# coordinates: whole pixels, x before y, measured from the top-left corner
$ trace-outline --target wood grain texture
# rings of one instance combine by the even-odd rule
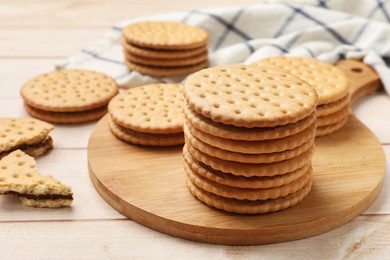
[[[385,169],[385,159],[382,147],[374,135],[353,116],[344,128],[334,134],[316,139],[316,151],[313,159],[314,171],[314,181],[313,190],[305,200],[296,206],[276,213],[253,216],[245,216],[225,213],[211,208],[194,199],[187,189],[182,164],[181,147],[167,148],[151,148],[129,145],[118,140],[111,134],[105,118],[98,123],[89,140],[88,155],[90,177],[96,189],[109,204],[124,215],[141,224],[164,233],[196,241],[219,244],[244,245],[265,244],[293,240],[313,236],[328,231],[346,223],[366,209],[377,196],[382,185]],[[358,91],[372,91],[371,81],[353,90],[352,95]]]
[[[390,255],[390,177],[386,174],[383,188],[375,202],[357,218],[339,228],[315,237],[283,243],[258,246],[222,246],[196,243],[160,233],[128,220],[101,199],[91,184],[88,175],[86,158],[88,137],[94,126],[56,126],[55,135],[56,148],[47,155],[39,159],[38,163],[43,172],[51,174],[73,187],[77,197],[71,211],[55,211],[44,209],[24,209],[13,197],[5,196],[0,197],[0,230],[2,246],[1,259],[122,259],[126,258],[145,259],[290,259],[354,259],[358,258],[371,259],[382,259]],[[259,2],[255,0],[227,0],[222,2],[215,0],[181,1],[101,0],[79,0],[75,1],[63,0],[0,0],[0,27],[5,29],[0,31],[2,49],[0,59],[0,116],[26,116],[17,92],[21,84],[37,74],[51,69],[59,57],[63,58],[93,43],[115,23],[124,19],[175,11],[214,6],[238,5]],[[390,139],[390,98],[383,92],[377,92],[359,99],[353,106],[354,114],[374,132],[382,144],[390,162]],[[68,33],[73,27],[78,33]],[[85,32],[86,37],[74,37]],[[45,47],[40,49],[40,40]],[[26,237],[33,238],[26,242]],[[68,47],[70,38],[72,43]]]
[[[263,246],[228,246],[203,244],[176,238],[153,231],[132,221],[122,220],[64,221],[28,222],[0,222],[0,229],[3,234],[9,234],[8,238],[2,240],[2,259],[99,259],[103,260],[108,259],[209,259],[217,260],[236,259],[372,259],[383,259],[390,254],[390,246],[388,238],[390,231],[390,216],[378,216],[374,217],[358,217],[341,228],[307,239]],[[19,242],[34,236],[27,244]]]
[[[335,65],[346,73],[345,74],[350,78],[350,83],[351,103],[355,102],[359,99],[368,94],[378,90],[381,86],[381,82],[379,77],[372,68],[361,62],[357,60],[348,59],[350,60],[341,60]]]
[[[75,149],[62,149],[57,147],[54,142],[55,148],[45,155],[36,159],[38,168],[41,173],[45,175],[51,175],[62,182],[70,185],[74,194],[74,201],[71,208],[62,208],[54,210],[48,209],[39,209],[20,206],[19,199],[11,195],[0,196],[0,203],[1,207],[0,214],[0,222],[34,222],[57,221],[69,221],[105,219],[123,219],[124,217],[113,209],[106,203],[101,198],[93,187],[89,179],[87,172],[87,155],[84,149],[77,150]],[[55,140],[61,139],[56,136]],[[62,136],[67,135],[63,132]]]

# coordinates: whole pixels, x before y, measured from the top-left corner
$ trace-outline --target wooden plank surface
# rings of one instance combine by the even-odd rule
[[[390,216],[361,216],[342,227],[321,235],[301,240],[263,246],[227,246],[198,243],[176,238],[156,232],[131,221],[125,220],[96,220],[74,221],[48,221],[43,224],[39,222],[0,222],[0,234],[8,238],[2,240],[2,259],[13,259],[17,256],[29,256],[25,259],[77,259],[100,259],[385,259],[389,254],[390,243],[388,238],[390,231]],[[27,242],[26,238],[34,238]]]
[[[275,213],[252,216],[226,214],[199,203],[189,192],[185,184],[185,174],[182,168],[183,163],[181,147],[148,149],[143,147],[129,145],[119,140],[110,133],[106,116],[98,123],[91,136],[88,148],[88,160],[91,180],[101,196],[113,207],[126,216],[141,224],[164,233],[196,241],[219,244],[236,245],[255,245],[289,241],[309,237],[323,233],[345,224],[366,209],[377,196],[382,186],[385,169],[383,149],[375,136],[362,124],[355,117],[351,117],[343,129],[334,134],[317,139],[315,152],[313,158],[313,188],[307,197],[296,206]]]
[[[0,26],[5,25],[14,28],[26,27],[33,28],[37,26],[48,27],[58,27],[56,26],[77,28],[84,27],[106,28],[124,19],[142,16],[147,16],[169,12],[174,12],[202,8],[209,8],[221,6],[221,2],[215,0],[190,2],[179,0],[172,0],[162,3],[156,0],[136,1],[117,0],[111,1],[99,0],[87,0],[79,1],[57,0],[53,1],[47,0],[41,0],[27,1],[20,0],[16,1],[1,1],[0,20]],[[260,1],[252,0],[223,0],[223,6],[239,6],[247,4],[257,3]]]
[[[330,232],[311,238],[285,243],[262,246],[240,247],[220,246],[197,243],[176,238],[156,232],[126,219],[105,203],[93,188],[88,176],[86,161],[86,149],[89,135],[93,128],[93,123],[75,127],[57,127],[53,134],[57,147],[46,156],[37,160],[41,172],[51,174],[72,186],[76,199],[71,211],[58,211],[39,209],[27,209],[20,206],[14,198],[6,196],[0,197],[0,229],[1,259],[19,258],[32,259],[50,258],[54,259],[97,259],[140,258],[233,259],[260,258],[285,259],[298,258],[305,259],[322,258],[335,259],[352,258],[383,259],[390,254],[390,179],[387,172],[383,189],[377,200],[360,216],[348,224]],[[140,16],[205,7],[220,6],[223,2],[216,0],[200,0],[191,2],[178,0],[170,1],[112,0],[114,1],[96,0],[70,1],[66,0],[18,0],[12,1],[0,0],[0,116],[26,116],[18,92],[21,84],[36,74],[51,69],[57,58],[63,58],[87,46],[93,42],[114,24],[122,20]],[[383,144],[388,162],[390,158],[390,98],[383,93],[377,93],[362,99],[353,106],[354,112],[378,137]],[[259,2],[252,0],[225,0],[222,5],[239,5]]]
[[[313,189],[304,200],[292,208],[271,214],[252,216],[225,214],[202,204],[193,198],[185,184],[185,175],[182,167],[183,163],[181,147],[153,149],[129,145],[114,137],[108,127],[107,118],[100,120],[90,137],[88,153],[89,174],[96,189],[107,202],[125,216],[141,224],[164,233],[196,241],[219,244],[238,245],[255,245],[289,241],[314,236],[343,225],[363,212],[376,198],[382,186],[385,170],[385,156],[381,145],[375,136],[362,124],[355,117],[351,117],[346,125],[336,133],[316,139],[316,147],[313,159]],[[349,77],[351,85],[350,91],[352,102],[362,96],[377,90],[380,86],[379,77],[367,66],[354,60],[343,60],[337,64]]]

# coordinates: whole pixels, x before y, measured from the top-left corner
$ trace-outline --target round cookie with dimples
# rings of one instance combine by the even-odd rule
[[[318,105],[322,105],[341,100],[349,95],[349,80],[345,73],[335,66],[316,60],[297,57],[292,57],[278,56],[255,61],[249,66],[256,66],[267,67],[277,69],[298,77],[304,80],[314,87],[318,94]]]
[[[143,133],[160,134],[183,133],[184,118],[183,105],[184,99],[181,85],[175,84],[151,84],[129,89],[121,93],[111,100],[108,106],[109,113],[113,121],[118,125],[131,130]]]
[[[110,77],[102,73],[90,70],[68,69],[63,69],[42,74],[30,80],[23,85],[20,92],[25,104],[33,108],[46,111],[59,112],[74,112],[85,111],[103,107],[118,93],[119,89],[117,83]]]
[[[205,69],[193,74],[186,79],[185,83],[184,94],[188,104],[195,112],[209,118],[215,122],[242,127],[272,127],[296,122],[310,115],[315,109],[317,105],[317,94],[314,88],[304,81],[294,76],[275,70],[267,68],[261,68],[239,64],[217,67]]]
[[[200,28],[176,22],[166,21],[144,21],[130,24],[123,29],[123,37],[126,42],[139,46],[155,49],[161,49],[165,50],[170,49],[177,50],[188,49],[192,49],[205,46],[208,40],[208,33]]]

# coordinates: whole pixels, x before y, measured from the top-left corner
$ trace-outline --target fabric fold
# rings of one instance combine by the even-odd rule
[[[209,32],[210,37],[208,45],[210,66],[215,66],[236,63],[250,63],[258,59],[272,56],[285,55],[313,58],[330,63],[334,63],[341,59],[349,58],[360,59],[374,68],[381,78],[387,93],[390,93],[390,71],[385,62],[390,55],[390,8],[387,2],[376,0],[362,1],[330,0],[328,1],[303,0],[286,2],[278,1],[269,1],[253,5],[196,10],[145,17],[123,21],[115,25],[100,39],[96,43],[57,63],[57,68],[71,68],[90,69],[103,72],[115,78],[121,87],[127,88],[144,84],[159,82],[173,83],[182,81],[185,77],[173,77],[165,78],[145,76],[137,72],[131,71],[125,66],[121,41],[121,32],[123,27],[132,22],[150,20],[165,20],[176,21],[200,27]]]

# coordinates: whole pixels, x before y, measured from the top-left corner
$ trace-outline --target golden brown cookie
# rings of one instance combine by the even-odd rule
[[[0,118],[0,158],[15,150],[20,150],[34,157],[40,156],[53,147],[51,138],[49,134],[54,128],[54,126],[48,123],[36,119],[28,118]]]
[[[316,90],[318,94],[318,104],[317,108],[318,126],[321,127],[332,124],[332,125],[336,124],[338,120],[343,120],[346,116],[346,110],[340,111],[344,107],[349,106],[350,101],[349,92],[350,85],[348,77],[346,76],[344,72],[335,66],[315,60],[296,57],[272,57],[254,62],[251,66],[257,66],[261,67],[266,66],[272,68],[278,69],[299,77],[313,86]],[[327,134],[332,133],[330,126],[326,131],[321,129],[317,136],[321,136]]]
[[[252,66],[267,67],[277,69],[298,77],[307,82],[315,88],[318,94],[318,105],[326,104],[337,101],[349,94],[349,79],[342,70],[332,65],[312,59],[308,59],[297,57],[291,57],[279,56],[258,60],[249,65]]]
[[[225,66],[205,69],[193,74],[186,79],[184,84],[185,88],[184,95],[191,109],[200,114],[216,122],[239,127],[272,127],[296,122],[312,114],[317,105],[317,95],[315,89],[303,80],[295,77],[272,69],[237,64]]]
[[[305,186],[300,190],[296,192],[285,197],[281,197],[276,199],[262,200],[253,201],[232,199],[226,198],[212,194],[199,188],[191,182],[192,181],[187,180],[187,185],[191,193],[197,198],[201,201],[210,206],[215,208],[234,213],[245,214],[256,214],[272,212],[278,211],[295,205],[301,201],[307,196],[311,189],[312,181],[311,181]]]
[[[118,92],[118,86],[114,80],[107,75],[94,71],[84,70],[62,69],[40,75],[30,80],[21,87],[21,95],[25,103],[31,107],[47,111],[60,112],[73,112],[84,111],[102,107],[108,103]]]
[[[107,109],[106,107],[109,101],[118,93],[119,89],[115,81],[107,75],[95,71],[83,70],[63,69],[40,75],[32,79],[23,85],[21,89],[21,95],[24,101],[26,110],[31,116],[54,123],[74,124],[87,122],[99,119],[106,113]]]
[[[138,56],[146,58],[165,59],[175,59],[180,58],[178,59],[185,58],[199,55],[202,53],[208,52],[206,46],[202,46],[197,48],[185,50],[162,50],[146,48],[127,43],[126,41],[122,41],[122,45],[127,53],[129,54],[133,54]]]
[[[282,138],[276,139],[257,141],[232,140],[224,138],[213,136],[203,132],[199,130],[194,127],[189,123],[186,124],[189,132],[201,141],[212,146],[225,150],[241,153],[250,154],[275,153],[293,149],[300,146],[305,143],[311,141],[315,135],[316,129],[316,123],[314,122],[313,124],[299,132],[293,135]]]
[[[207,204],[230,212],[252,214],[275,211],[294,205],[304,198],[310,190],[312,179],[311,159],[313,154],[315,133],[317,128],[316,111],[318,97],[315,89],[306,82],[294,76],[269,68],[236,64],[202,70],[186,78],[184,85],[185,108],[186,122],[184,126],[185,144],[183,149],[184,165],[190,191],[196,197]]]
[[[319,137],[327,135],[339,130],[340,129],[348,122],[349,117],[347,117],[343,119],[334,124],[331,124],[323,126],[317,128],[316,133],[316,137]]]
[[[187,178],[195,185],[199,188],[208,192],[222,197],[235,199],[240,200],[246,200],[253,201],[260,200],[275,199],[280,197],[284,197],[296,192],[304,187],[311,180],[312,176],[311,177],[312,172],[311,168],[301,177],[294,181],[288,184],[282,186],[278,186],[269,188],[252,189],[244,188],[240,188],[223,185],[203,177],[195,173],[189,168],[185,168],[186,170]]]
[[[185,134],[186,142],[192,145],[193,147],[206,154],[223,160],[238,162],[247,163],[268,163],[277,162],[290,159],[295,157],[301,154],[313,146],[313,142],[314,130],[312,136],[310,140],[300,145],[289,150],[285,150],[277,152],[263,153],[259,153],[257,154],[250,151],[251,153],[234,152],[215,147],[200,140],[195,137],[187,128],[185,123],[184,129]]]
[[[163,134],[154,134],[137,132],[129,129],[127,129],[118,125],[112,120],[110,116],[108,116],[109,127],[112,133],[119,139],[123,141],[135,144],[143,145],[148,146],[172,146],[182,144],[184,143],[184,137],[183,133]]]
[[[107,112],[107,106],[105,106],[89,110],[84,111],[70,112],[59,112],[47,111],[39,109],[32,107],[25,103],[24,106],[28,114],[29,114],[33,117],[49,122],[57,124],[76,124],[89,122],[97,120],[104,116]]]
[[[147,75],[159,77],[165,77],[180,76],[192,73],[199,70],[204,68],[208,66],[208,62],[207,60],[197,64],[186,66],[173,67],[151,66],[144,65],[138,64],[125,60],[125,63],[130,70],[133,70],[141,73]]]
[[[183,105],[184,99],[181,85],[175,84],[150,84],[129,89],[121,93],[111,100],[108,106],[109,113],[115,123],[127,129],[139,132],[155,134],[182,133],[183,131],[184,120]]]
[[[251,163],[242,163],[223,160],[208,155],[198,150],[188,143],[186,143],[184,147],[184,152],[190,153],[192,157],[198,161],[203,163],[211,167],[212,169],[235,175],[248,177],[257,176],[261,177],[266,176],[273,176],[283,174],[294,171],[309,163],[311,159],[313,153],[314,147],[306,151],[300,155],[291,159],[278,162],[257,164]]]
[[[181,58],[170,59],[152,58],[146,58],[144,57],[131,54],[125,52],[124,55],[125,55],[125,59],[131,63],[148,66],[167,67],[178,67],[195,65],[197,64],[206,62],[208,58],[207,52],[200,53],[199,55],[189,57]]]
[[[109,104],[109,126],[113,134],[118,138],[126,142],[143,145],[154,146],[170,146],[184,143],[183,125],[184,121],[183,104],[184,100],[182,90],[182,86],[177,84],[150,84],[129,89],[114,97]]]
[[[50,176],[42,176],[36,168],[36,163],[34,159],[26,154],[19,150],[16,150],[4,157],[0,161],[0,194],[14,194],[18,196],[24,206],[35,207],[43,207],[54,208],[70,206],[73,199],[71,189]]]
[[[123,29],[123,37],[125,41],[134,45],[156,49],[172,49],[176,50],[197,48],[206,45],[208,40],[208,33],[200,28],[176,22],[162,21],[146,21],[144,22],[139,22],[130,24]]]
[[[315,112],[301,120],[295,123],[280,126],[259,128],[259,127],[250,128],[242,127],[236,127],[231,125],[227,125],[215,122],[201,115],[196,113],[191,109],[187,106],[184,106],[184,110],[186,118],[190,125],[205,133],[222,138],[234,140],[257,141],[276,139],[285,137],[290,136],[302,131],[308,127],[313,124],[316,119]]]
[[[271,176],[259,177],[255,176],[251,177],[238,176],[231,174],[215,170],[208,166],[194,159],[188,152],[184,151],[183,153],[184,163],[184,168],[189,168],[197,174],[202,176],[212,181],[225,185],[233,187],[244,188],[256,189],[263,188],[268,188],[280,186],[288,184],[296,180],[304,175],[308,171],[311,166],[309,163],[299,168],[294,171],[279,175]]]
[[[321,127],[338,123],[339,122],[344,120],[344,119],[349,117],[350,113],[350,108],[348,103],[347,105],[340,109],[340,110],[328,115],[317,117],[318,128],[319,127]]]
[[[348,95],[338,100],[337,101],[322,105],[317,106],[316,112],[318,117],[329,115],[334,113],[340,110],[344,107],[350,104],[350,96]]]

